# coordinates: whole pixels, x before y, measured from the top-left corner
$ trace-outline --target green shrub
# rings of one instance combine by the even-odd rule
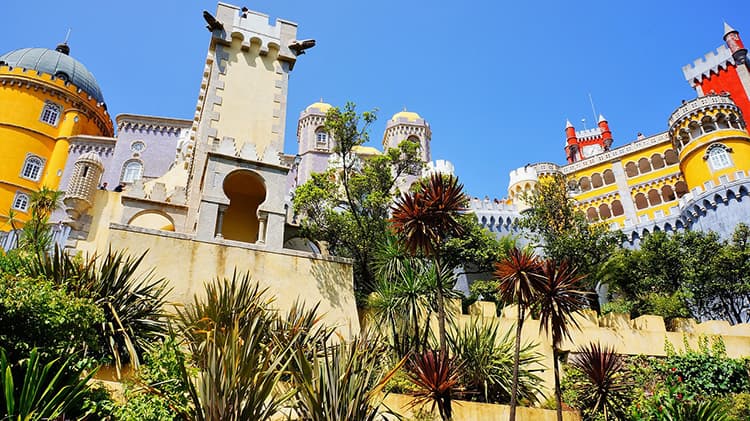
[[[175,419],[180,414],[187,413],[189,399],[187,386],[182,379],[182,366],[186,359],[174,340],[169,338],[157,345],[144,356],[144,363],[141,367],[135,382],[127,385],[125,392],[126,403],[115,409],[114,414],[118,420],[149,420],[158,421]]]
[[[686,351],[682,354],[669,352],[662,368],[662,372],[670,372],[679,377],[685,384],[689,393],[710,397],[723,396],[730,394],[750,391],[750,382],[745,361],[727,357],[725,347],[721,338],[715,338],[709,345],[709,339],[705,337],[700,337],[698,350],[693,350],[685,343]]]
[[[750,393],[746,392],[731,395],[726,398],[727,403],[727,407],[731,408],[728,414],[731,420],[741,421],[750,420]]]
[[[61,286],[58,286],[47,280],[5,274],[0,276],[0,346],[7,350],[9,361],[16,362],[36,347],[43,359],[53,356],[66,355],[72,352],[96,348],[98,341],[97,327],[104,319],[104,313],[89,299],[76,297]]]

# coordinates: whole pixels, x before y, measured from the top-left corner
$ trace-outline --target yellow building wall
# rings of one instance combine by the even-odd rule
[[[282,73],[276,73],[276,66],[281,66],[276,60],[276,53],[272,49],[267,55],[260,55],[258,43],[252,43],[250,49],[242,49],[242,39],[235,37],[230,46],[222,46],[223,51],[228,53],[230,59],[223,63],[227,66],[225,74],[219,75],[219,80],[224,83],[224,88],[217,90],[222,99],[220,104],[214,105],[214,110],[220,114],[219,120],[212,121],[212,127],[216,129],[220,138],[229,137],[234,138],[237,150],[241,150],[245,143],[255,144],[256,151],[261,157],[269,145],[274,144],[275,150],[283,152],[283,145],[277,133],[273,133],[273,127],[280,124],[280,115],[274,115],[279,105],[274,99],[282,93],[276,82],[282,80]]]
[[[735,172],[739,170],[747,171],[750,167],[750,143],[746,132],[735,130],[730,131],[724,130],[717,132],[713,132],[700,138],[695,144],[690,144],[681,152],[681,165],[689,188],[702,187],[706,181],[713,181],[714,185],[718,185],[720,175],[733,175],[728,179],[732,180]],[[720,142],[733,150],[730,154],[733,165],[713,172],[708,162],[703,158],[709,145],[716,142]]]
[[[48,89],[9,83],[0,84],[0,150],[2,154],[2,165],[0,165],[0,226],[5,225],[16,192],[21,191],[27,194],[37,190],[43,185],[57,190],[68,155],[68,138],[77,134],[84,134],[101,136],[113,134],[112,123],[104,109],[84,93],[78,93],[76,87],[70,84],[66,87],[61,80],[52,80],[49,75],[23,71],[23,69],[0,66],[0,78],[43,86]],[[25,158],[30,154],[36,155],[44,160],[44,165],[37,181],[22,178],[21,173]],[[56,126],[41,122],[40,117],[46,101],[62,106],[63,110]],[[25,222],[29,216],[27,212],[15,211],[19,222]],[[88,111],[72,108],[70,99],[76,100],[83,108],[88,107]]]

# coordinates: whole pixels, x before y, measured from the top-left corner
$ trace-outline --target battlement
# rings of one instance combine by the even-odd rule
[[[739,110],[733,100],[727,95],[706,95],[684,103],[673,112],[668,120],[671,130],[675,124],[694,113],[708,109],[723,108],[731,108],[737,111]]]
[[[602,136],[602,131],[598,126],[597,128],[587,129],[579,131],[576,131],[576,137],[579,141],[583,141],[601,138]]]
[[[453,164],[449,161],[445,160],[437,160],[435,161],[428,162],[423,174],[424,177],[428,177],[434,173],[438,173],[450,175],[455,175],[455,168]]]
[[[702,58],[695,59],[694,63],[683,66],[682,69],[685,79],[692,85],[690,86],[695,88],[696,82],[704,78],[709,78],[711,72],[718,73],[719,69],[726,69],[728,65],[735,65],[734,59],[729,49],[726,45],[722,45],[715,50],[708,53]]]
[[[526,165],[510,172],[510,176],[509,187],[524,182],[534,182],[538,181],[538,175],[535,166],[531,165]]]
[[[278,50],[278,59],[295,63],[297,55],[288,47],[296,39],[297,23],[279,19],[272,23],[268,15],[250,10],[243,11],[240,7],[224,3],[218,3],[215,19],[223,25],[223,29],[213,29],[213,39],[222,41],[227,44],[231,43],[233,39],[240,39],[243,49],[249,49],[252,43],[260,44],[260,54],[268,54],[269,49]]]
[[[483,199],[477,198],[479,197],[475,197],[470,200],[469,205],[469,209],[473,211],[493,211],[516,212],[517,208],[515,205],[507,203],[503,200],[497,199],[496,198],[491,200],[487,196]]]
[[[118,114],[116,118],[117,127],[119,131],[137,131],[157,132],[178,133],[183,129],[189,129],[192,124],[191,120],[131,114]]]

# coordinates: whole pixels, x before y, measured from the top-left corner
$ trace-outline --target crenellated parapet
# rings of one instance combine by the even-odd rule
[[[714,51],[709,52],[702,58],[696,59],[693,64],[688,64],[682,67],[683,74],[686,80],[690,83],[691,87],[695,87],[700,83],[703,78],[709,78],[713,72],[715,75],[720,69],[725,70],[730,66],[735,64],[735,61],[730,50],[726,45],[722,45]]]

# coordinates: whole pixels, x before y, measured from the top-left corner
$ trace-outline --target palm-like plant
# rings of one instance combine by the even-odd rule
[[[114,252],[110,250],[105,257],[80,260],[70,256],[56,248],[51,256],[39,255],[31,261],[26,269],[30,275],[44,277],[68,288],[78,297],[91,298],[97,306],[103,310],[106,318],[99,328],[103,348],[113,357],[119,375],[123,361],[128,361],[137,368],[140,363],[140,355],[148,348],[154,339],[162,337],[166,332],[166,314],[164,307],[169,290],[167,281],[162,278],[154,278],[151,272],[140,276],[140,266],[146,253],[138,257],[127,256],[123,251]]]
[[[542,276],[543,280],[538,291],[537,303],[540,315],[540,330],[544,329],[552,338],[555,391],[558,421],[562,421],[562,410],[559,369],[559,348],[563,340],[570,337],[570,330],[572,326],[579,327],[574,315],[584,308],[586,304],[585,293],[576,289],[580,281],[586,276],[577,274],[574,268],[569,265],[567,261],[557,262],[549,258],[542,263]]]
[[[385,373],[380,366],[385,347],[381,342],[372,338],[367,333],[347,343],[336,345],[318,344],[316,354],[320,357],[312,359],[301,350],[296,351],[294,364],[300,368],[294,372],[294,380],[297,390],[295,409],[301,419],[316,421],[340,421],[357,420],[368,421],[375,420],[379,415],[379,409],[385,396],[381,393],[385,385],[403,365],[405,358]]]
[[[419,352],[426,344],[430,318],[432,314],[432,305],[430,297],[433,293],[433,285],[430,278],[434,276],[434,268],[428,268],[407,260],[399,269],[398,273],[390,274],[386,277],[379,277],[375,290],[368,300],[368,307],[372,310],[376,324],[384,329],[388,328],[392,347],[397,357],[401,358],[413,351]]]
[[[716,399],[693,402],[684,402],[675,400],[665,403],[663,411],[666,420],[673,421],[728,421],[732,419],[728,414],[728,409],[723,401]]]
[[[437,300],[440,349],[441,353],[447,354],[446,335],[446,318],[444,300],[440,248],[443,241],[447,238],[461,234],[462,228],[457,219],[458,213],[465,210],[466,197],[463,193],[463,186],[458,183],[458,179],[452,176],[446,177],[440,174],[434,174],[427,180],[422,182],[420,191],[402,194],[396,201],[392,209],[392,215],[391,222],[394,230],[401,238],[407,250],[413,255],[423,254],[432,258],[438,275],[436,292]]]
[[[0,349],[0,419],[9,420],[39,421],[64,417],[65,412],[73,405],[81,400],[88,389],[88,381],[96,371],[93,371],[81,378],[81,369],[75,367],[75,356],[71,355],[65,360],[58,358],[46,363],[41,361],[38,351],[35,347],[30,353],[28,358],[21,362],[21,371],[14,373],[14,369],[9,362],[4,350]]]
[[[627,390],[629,385],[624,373],[624,360],[612,347],[604,346],[598,343],[591,343],[578,350],[578,354],[571,359],[571,365],[581,371],[586,378],[582,383],[573,385],[581,395],[582,401],[586,408],[593,413],[601,414],[605,420],[616,419],[625,415]]]
[[[521,344],[521,334],[526,308],[535,301],[542,282],[540,274],[540,263],[538,259],[532,252],[514,247],[508,253],[504,259],[496,263],[494,275],[500,282],[498,293],[504,302],[514,302],[517,306],[517,318],[514,356],[513,379],[510,404],[510,420],[514,421],[516,412],[518,385],[519,356]]]
[[[193,354],[193,360],[199,368],[198,376],[192,376],[183,368],[182,381],[186,383],[194,408],[187,418],[201,420],[228,420],[267,419],[278,411],[282,405],[294,395],[294,389],[281,387],[281,381],[288,377],[289,369],[299,345],[298,339],[314,333],[313,326],[319,318],[296,307],[286,324],[277,320],[275,311],[269,307],[274,299],[268,297],[266,291],[250,280],[249,273],[239,277],[236,272],[231,279],[223,279],[207,284],[205,296],[196,296],[193,302],[182,309],[178,309],[177,325]],[[275,328],[283,330],[283,334],[274,337]]]
[[[511,395],[512,383],[514,341],[512,335],[512,327],[501,334],[497,322],[484,322],[478,318],[473,318],[471,322],[449,336],[450,347],[458,359],[462,361],[461,379],[467,393],[478,395],[479,401],[491,403],[507,403]],[[539,370],[532,367],[541,365],[543,356],[535,351],[536,346],[528,343],[522,346],[519,355],[519,379],[518,394],[521,399],[531,404],[536,403],[539,395],[541,380],[534,372]]]
[[[417,390],[414,394],[415,398],[411,403],[412,407],[426,404],[428,402],[432,402],[432,409],[437,405],[442,420],[448,420],[452,419],[451,397],[454,389],[460,384],[460,376],[461,366],[457,364],[455,359],[451,359],[448,355],[438,351],[428,350],[422,353],[412,355],[409,361],[407,372],[412,383],[416,386]]]
[[[421,182],[418,191],[402,194],[393,205],[391,222],[394,230],[401,238],[406,248],[412,255],[422,254],[432,258],[436,275],[436,296],[440,352],[443,358],[448,358],[446,334],[446,316],[444,291],[447,287],[444,283],[441,255],[440,251],[444,241],[452,236],[458,236],[464,231],[457,218],[458,214],[465,210],[466,197],[463,193],[463,187],[454,176],[445,176],[438,173]],[[445,403],[447,409],[446,413],[450,415],[450,390]]]

